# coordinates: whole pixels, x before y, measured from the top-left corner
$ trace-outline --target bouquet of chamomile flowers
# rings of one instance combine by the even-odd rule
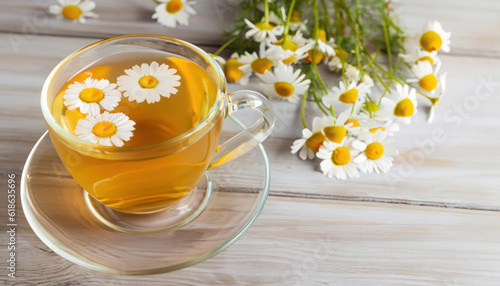
[[[402,124],[409,124],[417,109],[417,97],[422,96],[430,101],[429,122],[433,118],[435,110],[445,91],[446,73],[440,73],[441,62],[437,53],[450,51],[450,33],[444,30],[439,22],[430,22],[425,25],[421,33],[413,37],[406,35],[398,23],[390,1],[384,0],[254,0],[242,2],[233,30],[227,32],[228,42],[213,55],[223,67],[228,80],[245,85],[253,74],[260,80],[262,89],[268,97],[300,104],[303,128],[300,139],[295,140],[291,146],[291,154],[297,154],[302,160],[320,158],[320,170],[330,178],[344,179],[360,177],[360,173],[388,172],[398,151],[394,148],[392,138]],[[305,119],[304,112],[307,104],[314,104],[321,116],[315,117],[310,124]],[[236,52],[227,60],[223,59],[217,54],[227,46]]]

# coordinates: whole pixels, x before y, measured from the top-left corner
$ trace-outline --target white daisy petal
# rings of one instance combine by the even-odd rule
[[[112,113],[104,112],[104,113],[93,116],[89,114],[85,119],[80,119],[77,123],[74,133],[81,139],[95,144],[99,144],[105,146],[113,146],[120,147],[124,145],[123,141],[128,141],[132,135],[135,123],[122,113]]]

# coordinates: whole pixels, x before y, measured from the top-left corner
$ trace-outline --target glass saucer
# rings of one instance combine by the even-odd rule
[[[171,230],[152,233],[138,233],[122,231],[108,226],[89,206],[86,194],[66,170],[54,149],[46,132],[35,145],[28,158],[22,175],[21,188],[21,198],[23,210],[30,225],[38,237],[52,250],[73,263],[98,271],[117,274],[148,274],[168,272],[186,267],[200,262],[224,250],[237,240],[252,224],[264,206],[269,190],[270,177],[268,158],[262,145],[226,164],[208,171],[205,177],[212,180],[212,191],[206,202],[203,210],[187,223]],[[224,130],[230,121],[226,120]],[[221,140],[225,137],[223,132]]]

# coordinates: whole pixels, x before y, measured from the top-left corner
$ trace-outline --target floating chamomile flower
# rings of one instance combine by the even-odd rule
[[[392,139],[387,139],[388,133],[380,129],[375,132],[364,132],[359,135],[357,140],[352,143],[353,147],[360,152],[361,152],[354,160],[360,170],[365,173],[370,173],[374,171],[377,173],[382,172],[387,173],[392,166],[393,156],[398,155],[398,151],[392,146]]]
[[[99,16],[93,12],[91,12],[96,6],[95,2],[88,0],[57,0],[60,5],[53,5],[49,6],[49,12],[59,18],[65,18],[69,20],[77,20],[81,23],[85,23],[86,20],[85,17],[97,18]]]
[[[407,85],[396,84],[396,99],[392,100],[385,97],[382,100],[382,104],[383,110],[378,111],[382,113],[386,113],[387,117],[391,117],[394,119],[400,119],[406,124],[411,123],[411,118],[417,111],[417,107],[416,90]]]
[[[414,83],[418,83],[419,87],[424,90],[433,94],[438,86],[438,80],[436,75],[439,69],[439,66],[437,66],[434,72],[430,62],[426,61],[420,61],[410,68],[417,78],[415,79],[408,79],[408,82]]]
[[[429,114],[428,121],[430,124],[433,120],[435,115],[435,111],[440,102],[445,94],[446,90],[446,79],[447,73],[443,73],[440,78],[440,82],[441,90],[439,97],[436,99],[434,101],[430,109]]]
[[[87,114],[94,116],[101,112],[101,107],[106,110],[111,111],[117,106],[121,99],[121,92],[116,90],[117,84],[110,84],[108,80],[104,79],[99,80],[88,77],[83,83],[76,82],[68,86],[63,97],[64,99],[64,105],[70,110],[78,108],[82,114]]]
[[[224,72],[227,79],[231,82],[237,82],[241,84],[242,85],[246,85],[248,82],[251,75],[251,72],[244,73],[244,72],[240,67],[244,65],[244,64],[240,62],[239,58],[237,53],[233,53],[230,58],[226,63],[224,67]]]
[[[106,146],[115,146],[120,147],[124,145],[124,141],[129,141],[133,134],[135,122],[129,119],[129,117],[122,113],[111,113],[106,112],[93,116],[89,115],[84,119],[80,119],[77,123],[74,133],[80,138],[91,143]]]
[[[451,33],[444,30],[439,22],[435,21],[432,21],[427,23],[424,27],[423,32],[419,39],[420,46],[425,50],[429,52],[442,50],[445,52],[450,52],[450,46],[451,40],[450,42]]]
[[[339,81],[339,87],[333,87],[331,92],[327,96],[323,97],[323,103],[328,106],[340,103],[345,104],[353,104],[364,99],[366,96],[366,94],[370,92],[370,86],[364,83],[357,84],[354,80],[347,86],[343,81]]]
[[[277,37],[283,35],[284,27],[281,25],[277,25],[273,23],[263,20],[260,22],[255,24],[248,20],[249,19],[244,19],[245,23],[249,26],[250,30],[246,32],[245,37],[248,38],[253,38],[257,42],[277,42]]]
[[[250,54],[251,53],[246,52],[239,57],[239,62],[243,64],[240,68],[244,74],[250,76],[253,72],[257,74],[263,74],[267,71],[270,71],[273,66],[279,61],[283,59],[283,54],[277,53],[275,49],[269,48],[266,49],[266,45],[263,43],[261,43],[259,49],[259,53],[254,52]]]
[[[295,71],[294,72],[293,67],[285,65],[281,60],[273,70],[273,72],[267,71],[262,75],[258,74],[259,78],[264,82],[260,84],[266,94],[271,97],[285,99],[291,102],[296,102],[299,100],[299,96],[302,96],[308,89],[311,81],[309,79],[305,79],[305,74],[301,74],[300,68]]]
[[[124,71],[127,74],[117,77],[118,90],[124,91],[124,97],[128,97],[129,101],[137,101],[139,104],[145,100],[149,103],[160,102],[161,96],[169,98],[171,94],[175,94],[179,91],[175,87],[179,87],[181,77],[176,74],[177,70],[169,67],[168,65],[164,64],[159,65],[157,62],[153,61],[150,65],[144,63],[140,66],[136,65],[131,68]]]
[[[330,126],[334,124],[334,118],[330,116],[325,116],[321,117],[315,117],[312,122],[312,131],[307,128],[302,130],[302,138],[298,139],[294,141],[291,147],[291,153],[295,154],[299,151],[299,156],[302,160],[306,160],[307,158],[312,159],[315,157],[315,152],[318,152],[323,143],[326,139],[325,135],[323,131],[325,127]]]
[[[328,141],[324,142],[316,156],[323,160],[320,164],[321,171],[330,178],[334,177],[341,180],[347,179],[347,177],[352,178],[356,178],[360,176],[356,165],[354,162],[354,158],[358,155],[359,151],[353,148],[352,144],[355,139],[345,138],[340,144]]]
[[[184,25],[189,25],[189,16],[197,14],[192,5],[196,2],[187,0],[157,0],[160,4],[156,6],[155,11],[152,18],[157,20],[160,24],[172,28],[176,28],[177,24]]]

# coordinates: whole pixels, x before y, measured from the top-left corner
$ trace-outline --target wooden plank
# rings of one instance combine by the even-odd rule
[[[363,202],[346,202],[326,200],[270,197],[261,215],[245,235],[232,246],[215,257],[189,268],[165,274],[144,276],[117,276],[95,272],[70,263],[47,248],[35,235],[26,221],[22,211],[18,195],[16,223],[16,280],[7,277],[5,267],[0,280],[1,285],[69,285],[85,283],[85,285],[204,285],[208,284],[233,285],[457,285],[495,285],[500,278],[500,212],[465,210]],[[3,210],[0,214],[0,241],[7,241],[7,212]],[[0,257],[4,262],[9,254],[3,242]],[[0,209],[6,210],[6,200],[0,199]],[[0,175],[0,183],[7,184],[7,175]],[[6,198],[6,188],[2,188],[0,196]],[[19,177],[15,183],[19,186]]]
[[[0,31],[27,34],[38,34],[102,38],[126,34],[139,34],[144,33],[166,35],[183,39],[198,44],[221,45],[221,32],[230,25],[238,0],[198,0],[195,6],[198,15],[191,17],[190,25],[172,29],[160,26],[155,20],[151,19],[154,9],[153,1],[130,0],[126,1],[116,0],[98,1],[96,11],[101,16],[97,19],[91,19],[84,25],[58,20],[49,15],[47,7],[56,2],[45,0],[9,0],[0,2]],[[441,0],[443,1],[423,0],[418,1],[404,0],[399,4],[394,5],[395,9],[400,15],[402,26],[407,28],[408,33],[412,34],[420,30],[427,21],[434,20],[442,21],[445,29],[452,31],[452,54],[486,56],[500,56],[500,38],[494,36],[500,28],[499,14],[500,8],[500,2],[493,0],[485,0],[475,1],[473,6],[467,1]],[[24,41],[18,38],[23,46]]]
[[[316,195],[353,200],[397,201],[403,203],[432,204],[436,203],[457,204],[455,207],[496,209],[500,208],[500,199],[497,194],[500,181],[500,151],[494,143],[500,141],[500,126],[495,123],[498,119],[498,114],[493,106],[500,106],[498,82],[487,88],[482,82],[497,81],[499,60],[451,56],[445,56],[443,60],[443,67],[449,71],[448,84],[449,90],[440,107],[434,123],[429,125],[426,121],[426,102],[421,102],[421,108],[412,125],[403,127],[396,137],[396,145],[402,155],[396,158],[394,167],[389,175],[364,175],[361,179],[342,182],[328,179],[316,170],[319,162],[304,162],[288,153],[294,139],[300,135],[299,106],[273,100],[278,123],[272,137],[264,144],[270,157],[273,177],[272,194],[304,196]],[[74,38],[37,36],[17,55],[5,50],[0,51],[0,100],[6,104],[0,105],[0,170],[20,173],[27,155],[38,138],[46,130],[39,107],[39,94],[45,78],[53,67],[64,57],[73,51],[96,40]],[[240,174],[235,181],[242,184],[251,184],[252,176]],[[445,140],[432,140],[432,133],[444,131]],[[258,85],[253,82],[245,88],[259,89]],[[488,88],[492,88],[488,100],[480,95],[489,92]],[[229,90],[237,90],[243,87],[232,84]],[[0,43],[5,43],[5,37],[1,37]],[[454,110],[462,105],[461,112]]]

